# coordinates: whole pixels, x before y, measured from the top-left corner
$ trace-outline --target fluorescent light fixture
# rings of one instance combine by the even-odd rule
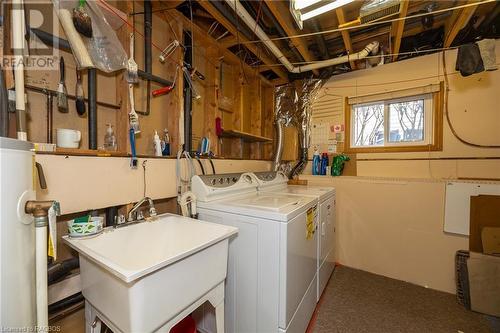
[[[296,10],[300,10],[308,7],[317,3],[318,2],[322,1],[320,0],[297,0],[293,1],[293,8]]]
[[[312,10],[307,12],[301,13],[301,21],[305,21],[312,18],[345,5],[350,3],[354,1],[355,0],[335,0],[325,5]]]

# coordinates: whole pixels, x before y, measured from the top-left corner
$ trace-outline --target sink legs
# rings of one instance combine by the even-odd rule
[[[224,333],[224,292],[224,280],[188,307],[179,313],[176,317],[172,318],[161,327],[154,332],[169,332],[172,327],[207,301],[215,307],[216,323],[216,333]],[[86,333],[100,333],[102,323],[104,323],[116,333],[121,333],[125,331],[116,326],[102,313],[86,300],[85,303],[85,309]]]
[[[217,333],[224,333],[224,301],[221,301],[216,307],[215,305],[216,321],[216,325]]]

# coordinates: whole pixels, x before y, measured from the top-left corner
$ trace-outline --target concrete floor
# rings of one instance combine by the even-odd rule
[[[311,322],[309,331],[317,333],[324,333],[403,332],[407,333],[438,332],[452,332],[475,333],[500,332],[500,320],[469,311],[457,303],[455,295],[428,289],[408,283],[350,268],[339,266],[335,271],[323,295],[316,312],[316,319]]]

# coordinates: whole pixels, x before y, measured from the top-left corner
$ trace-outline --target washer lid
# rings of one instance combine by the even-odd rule
[[[231,199],[225,199],[208,202],[198,202],[197,205],[200,209],[206,209],[240,215],[250,216],[263,219],[274,220],[282,222],[286,222],[311,207],[317,204],[317,198],[310,196],[304,196],[290,195],[267,192],[258,192],[241,196]]]
[[[289,206],[298,206],[301,202],[301,198],[296,196],[270,195],[263,195],[261,194],[254,197],[245,199],[241,199],[233,201],[233,204],[236,205],[250,207],[258,209],[272,210],[278,212]]]
[[[335,188],[331,187],[308,186],[300,185],[288,185],[287,187],[281,188],[277,187],[263,188],[259,188],[259,191],[264,192],[269,192],[302,196],[311,196],[320,199],[324,199],[334,195],[335,193]]]

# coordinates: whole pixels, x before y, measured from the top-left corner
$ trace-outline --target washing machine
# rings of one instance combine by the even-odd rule
[[[336,204],[335,197],[335,188],[331,187],[292,185],[287,185],[288,179],[284,173],[280,171],[277,172],[272,171],[268,172],[258,172],[254,173],[258,183],[258,188],[259,192],[277,193],[301,196],[309,196],[317,199],[319,210],[319,234],[317,247],[318,255],[317,268],[318,272],[317,287],[317,300],[319,300],[333,272],[335,265],[335,235],[336,225],[335,208]]]
[[[236,333],[241,332],[290,332],[304,333],[316,307],[317,285],[317,253],[318,203],[315,197],[263,192],[257,191],[258,181],[252,173],[193,176],[191,188],[197,198],[197,207],[200,219],[213,222],[237,227],[240,231],[229,242],[228,270],[225,291],[225,314],[226,332]],[[204,326],[201,330],[210,331],[210,327]]]

